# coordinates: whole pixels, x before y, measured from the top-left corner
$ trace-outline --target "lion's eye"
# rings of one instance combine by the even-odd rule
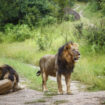
[[[72,51],[75,51],[75,49],[72,49]]]
[[[70,48],[66,47],[66,51],[67,50]]]

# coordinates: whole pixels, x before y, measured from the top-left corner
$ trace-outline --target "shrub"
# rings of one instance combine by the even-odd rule
[[[39,34],[37,34],[36,38],[37,36],[36,41],[38,45],[40,51],[41,50],[45,50],[51,46],[52,40],[53,40],[51,35],[48,34],[50,33],[45,32],[47,33],[43,32],[43,29],[41,29],[41,33],[40,31]],[[45,31],[45,30],[44,29],[44,31]]]
[[[3,41],[3,37],[4,35],[1,31],[0,34],[0,43],[4,42]]]
[[[56,23],[57,19],[55,17],[49,16],[47,16],[43,18],[42,19],[40,23],[41,25],[45,25],[52,24]]]
[[[105,17],[105,0],[101,0],[103,1],[99,4],[101,4],[102,11]]]
[[[84,35],[86,40],[87,40],[88,44],[91,44],[94,49],[96,50],[102,48],[104,48],[105,46],[105,25],[104,20],[102,23],[101,21],[98,25],[94,26],[88,26],[88,28],[86,28],[83,32]]]
[[[5,32],[6,36],[4,40],[8,42],[12,42],[19,41],[17,42],[23,41],[30,38],[31,37],[31,33],[30,28],[26,25],[22,24],[24,25],[16,25],[16,26],[9,24],[8,23],[5,27]]]
[[[68,14],[67,13],[64,17],[64,20],[69,21],[74,21],[75,19],[74,15]]]
[[[83,23],[79,22],[81,23],[78,23],[74,24],[75,29],[76,29],[75,33],[77,38],[81,38],[82,36],[83,27]]]

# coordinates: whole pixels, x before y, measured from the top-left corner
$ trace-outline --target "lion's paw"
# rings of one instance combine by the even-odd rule
[[[73,93],[69,92],[66,93],[69,95],[73,95]]]

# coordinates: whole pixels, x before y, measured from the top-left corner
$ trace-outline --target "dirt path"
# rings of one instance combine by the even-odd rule
[[[93,92],[88,92],[84,91],[85,87],[85,85],[81,84],[77,81],[72,81],[71,84],[71,90],[73,94],[74,95],[65,95],[67,94],[61,95],[54,95],[50,92],[49,91],[47,95],[43,94],[43,92],[39,92],[31,89],[29,89],[26,87],[22,90],[12,93],[5,95],[0,95],[0,105],[105,105],[105,91]],[[66,90],[64,79],[63,77],[62,82],[64,91],[65,90]],[[50,77],[51,80],[56,81],[56,78],[54,78]],[[79,13],[81,17],[83,17],[82,12],[81,10],[80,13]],[[22,83],[25,80],[21,80],[21,85]],[[76,9],[77,9],[80,7],[78,6]]]
[[[26,89],[28,88],[21,90],[17,92],[12,93],[7,95],[1,95],[0,98],[0,105],[105,105],[105,91],[95,92],[80,92],[76,93],[73,95],[69,95],[63,94],[65,95],[48,96],[43,95],[43,93],[42,92],[34,91],[36,90]]]
[[[50,92],[46,93],[48,94],[43,94],[43,92],[39,92],[31,89],[29,89],[26,87],[22,90],[12,93],[5,95],[1,95],[0,98],[0,105],[105,105],[105,91],[93,92],[88,92],[84,91],[85,85],[81,85],[78,81],[72,81],[71,86],[71,88],[73,95],[65,95],[67,94],[61,95],[55,95]],[[62,79],[62,83],[63,85],[64,91],[66,90],[65,86],[64,79]],[[19,84],[23,84],[24,80],[22,79],[21,78],[21,83]],[[56,81],[56,79],[54,78],[49,78],[52,80]]]

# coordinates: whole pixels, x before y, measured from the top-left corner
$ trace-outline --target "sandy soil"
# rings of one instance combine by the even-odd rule
[[[93,92],[88,92],[85,90],[86,86],[87,85],[82,84],[78,81],[72,81],[71,84],[71,90],[73,94],[74,95],[68,95],[65,93],[62,95],[54,95],[50,92],[46,93],[48,94],[46,95],[42,92],[41,92],[27,88],[28,87],[24,84],[25,80],[24,78],[21,78],[20,83],[21,87],[23,87],[25,88],[16,92],[11,93],[4,95],[0,95],[0,105],[105,105],[105,91]],[[63,90],[66,91],[66,88],[64,78],[62,78]],[[56,81],[56,78],[52,77],[48,78],[54,81]]]
[[[52,97],[52,93],[50,96],[50,91],[47,96],[42,92],[34,91],[36,90],[29,89],[25,87],[25,88],[16,92],[10,93],[6,95],[0,95],[0,105],[105,105],[105,91],[93,92],[88,92],[84,91],[85,86],[81,84],[77,81],[72,81],[71,86],[71,88],[73,95],[67,95],[66,93],[63,95],[53,95]],[[62,78],[63,88],[65,92],[66,87],[65,89],[65,86],[64,81]],[[55,78],[51,79],[54,80],[54,79]],[[23,82],[23,79],[22,80]]]

